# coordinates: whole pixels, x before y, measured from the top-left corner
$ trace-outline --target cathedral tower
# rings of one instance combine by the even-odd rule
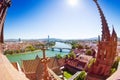
[[[102,33],[101,40],[99,40],[98,46],[98,50],[97,54],[96,61],[91,67],[88,71],[87,80],[104,80],[110,75],[110,71],[113,64],[116,56],[117,42],[117,35],[113,27],[113,31],[111,35],[110,33],[107,22],[103,13],[103,12],[100,7],[97,1],[98,0],[93,0],[95,3],[97,7],[100,14],[100,16],[102,24]]]

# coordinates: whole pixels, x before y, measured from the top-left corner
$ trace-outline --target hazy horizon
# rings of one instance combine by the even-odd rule
[[[72,39],[68,38],[70,39],[58,38],[52,38],[54,37],[50,38],[49,39],[55,39],[68,40],[93,40],[91,39],[96,40],[99,38],[97,37],[85,38],[79,38],[77,39],[78,38],[74,39],[70,38]],[[21,38],[12,38],[6,39],[4,40],[9,40],[13,39],[14,41],[14,39],[17,40],[21,39],[22,40],[33,40],[44,39],[48,39],[47,37],[45,38],[27,38],[29,39]],[[120,37],[117,38],[120,39]]]

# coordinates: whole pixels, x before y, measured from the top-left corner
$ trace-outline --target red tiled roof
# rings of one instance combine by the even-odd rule
[[[76,58],[79,60],[83,62],[84,62],[88,63],[92,58],[92,56],[84,55],[80,55]]]
[[[34,60],[23,60],[22,65],[23,70],[25,74],[31,73],[35,73],[37,69],[37,67],[40,61],[40,59],[36,59]]]
[[[38,58],[34,60],[23,60],[23,61],[22,65],[23,63],[22,67],[25,74],[30,74],[35,73],[36,75],[36,79],[40,80],[43,79],[44,70],[44,66],[43,63],[42,63],[40,58]],[[48,63],[48,67],[54,70],[56,70],[53,68],[59,69],[59,66],[56,59],[53,58],[52,57]],[[52,75],[49,71],[49,75],[52,76]],[[52,80],[54,80],[53,78]]]
[[[76,59],[72,60],[69,60],[65,63],[68,65],[76,68],[80,70],[81,70],[85,68],[86,62],[83,62]]]
[[[38,67],[37,68],[36,74],[37,73],[36,75],[38,80],[43,80],[43,79],[44,75],[43,77],[44,72],[44,68],[45,68],[43,64],[42,64],[40,60]],[[46,69],[48,70],[48,75],[50,79],[48,80],[61,80],[50,68]],[[50,63],[49,64],[50,66]]]
[[[26,73],[35,73],[37,68],[38,64],[43,64],[40,62],[40,58],[38,58],[34,60],[23,60],[22,65],[23,71]],[[59,61],[55,58],[50,58],[50,61],[48,63],[48,67],[51,69],[55,68],[59,68],[60,66]],[[33,65],[34,65],[34,66],[33,67]]]
[[[57,59],[58,58],[50,58],[50,60],[48,64],[48,67],[52,69],[54,67],[60,67],[60,65]]]

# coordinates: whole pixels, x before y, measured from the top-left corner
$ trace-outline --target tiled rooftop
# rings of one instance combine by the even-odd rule
[[[35,60],[23,60],[22,65],[23,70],[26,75],[28,74],[32,74],[35,73],[36,77],[36,79],[41,79],[39,80],[43,79],[44,70],[44,66],[42,62],[41,63],[41,59],[37,57]],[[56,59],[54,58],[50,58],[50,61],[48,62],[48,66],[50,69],[49,75],[53,77],[52,75],[56,76],[55,75],[55,74],[56,73],[52,74],[54,72],[61,72],[59,68],[59,65]],[[51,70],[53,70],[53,72],[51,73]],[[53,80],[54,80],[54,79],[53,78]]]
[[[33,60],[23,60],[22,64],[23,68],[22,66],[24,73],[28,74],[26,73],[35,73],[40,60],[41,59],[37,59]]]

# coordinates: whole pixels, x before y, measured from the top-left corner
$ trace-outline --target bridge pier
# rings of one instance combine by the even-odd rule
[[[54,48],[51,48],[52,51],[54,51]]]
[[[62,52],[62,49],[60,47],[60,52]]]
[[[57,49],[59,52],[63,52],[65,50],[63,49],[72,50],[69,48],[62,48],[56,47],[52,47],[51,50],[54,51]]]

